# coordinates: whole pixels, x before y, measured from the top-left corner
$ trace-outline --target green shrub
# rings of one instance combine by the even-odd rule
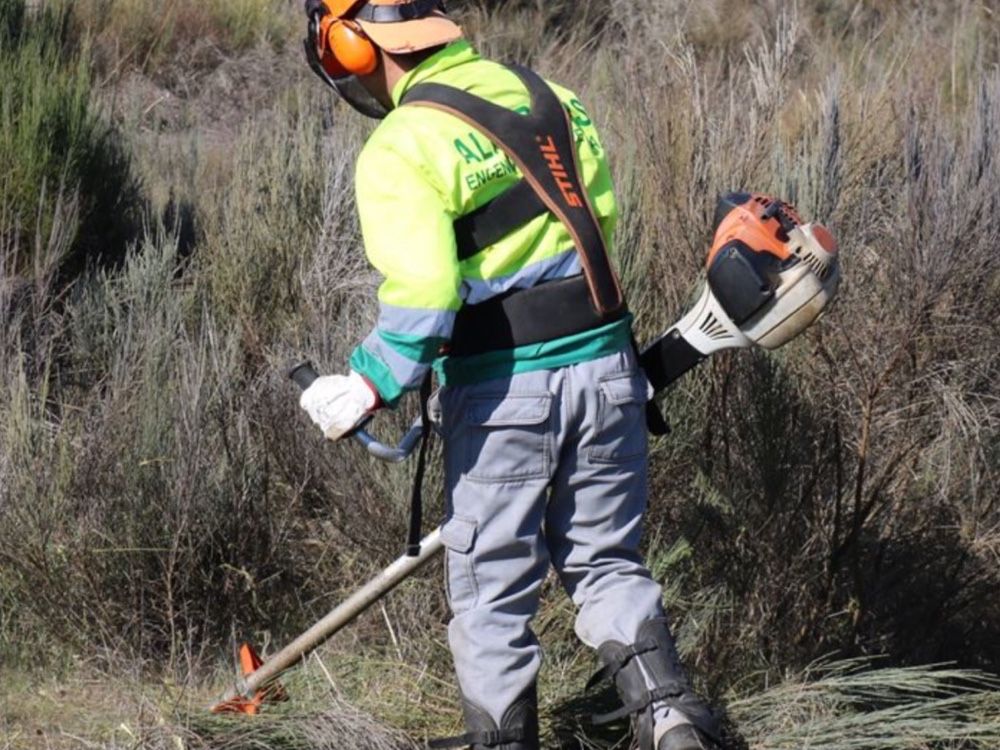
[[[63,261],[63,272],[72,276],[88,262],[119,262],[135,229],[139,207],[139,189],[131,173],[129,159],[115,130],[106,123],[95,108],[87,47],[76,49],[67,37],[68,16],[66,11],[47,10],[27,14],[22,0],[3,0],[0,45],[0,202],[4,210],[0,234],[20,248],[12,264],[21,269],[32,266],[30,238],[37,233],[46,236],[52,231],[58,195],[76,195],[79,207],[74,239]]]

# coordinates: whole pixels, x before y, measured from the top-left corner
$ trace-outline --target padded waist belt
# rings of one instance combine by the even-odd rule
[[[467,356],[544,342],[586,331],[623,318],[629,312],[624,305],[613,316],[601,316],[593,308],[586,278],[579,276],[546,282],[530,288],[513,290],[475,305],[467,305],[461,308],[456,318],[449,352],[450,356]]]

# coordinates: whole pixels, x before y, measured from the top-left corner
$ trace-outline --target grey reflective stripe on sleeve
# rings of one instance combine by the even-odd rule
[[[461,294],[466,304],[476,304],[514,288],[529,288],[540,282],[570,277],[580,274],[582,270],[578,254],[575,250],[570,249],[552,257],[526,266],[509,275],[490,279],[463,279]]]
[[[401,307],[380,303],[377,327],[381,331],[408,335],[449,339],[453,329],[456,315],[456,311]]]
[[[429,362],[423,363],[404,356],[383,340],[377,330],[369,334],[360,345],[371,354],[381,361],[388,367],[393,378],[403,389],[413,389],[419,386],[425,374],[430,366]]]

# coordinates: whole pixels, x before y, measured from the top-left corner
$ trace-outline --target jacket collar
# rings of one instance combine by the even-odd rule
[[[396,84],[392,92],[393,105],[398,106],[403,96],[409,89],[418,84],[432,79],[452,68],[479,59],[479,55],[468,40],[462,40],[453,42],[421,62],[418,66],[407,72]]]

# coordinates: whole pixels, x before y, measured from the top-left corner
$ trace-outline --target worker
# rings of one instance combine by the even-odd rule
[[[542,652],[530,625],[550,563],[577,608],[575,632],[597,655],[624,704],[617,716],[631,715],[640,750],[704,750],[717,747],[717,722],[684,675],[662,606],[662,590],[642,562],[638,546],[647,498],[646,405],[652,390],[637,361],[630,330],[631,320],[608,256],[618,214],[607,159],[591,115],[576,94],[523,69],[482,59],[438,0],[307,0],[310,34],[305,47],[313,69],[351,105],[366,115],[384,118],[360,152],[356,173],[356,200],[367,257],[382,275],[377,326],[351,354],[348,374],[319,377],[302,395],[301,405],[329,439],[342,438],[380,407],[395,407],[406,392],[419,389],[433,366],[441,386],[434,406],[444,444],[446,516],[440,532],[446,548],[446,580],[450,608],[449,640],[462,699],[467,733],[430,746],[539,750],[536,683]]]

